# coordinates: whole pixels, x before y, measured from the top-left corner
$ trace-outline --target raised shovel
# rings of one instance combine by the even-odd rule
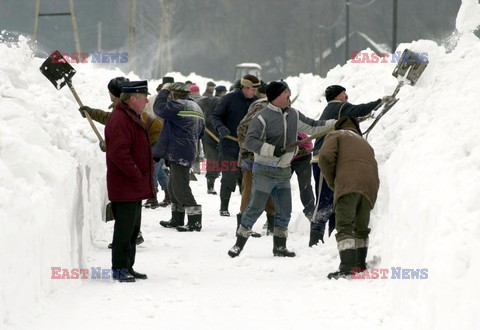
[[[397,85],[393,93],[390,97],[392,100],[384,104],[380,103],[373,111],[377,110],[380,106],[384,105],[382,109],[368,128],[363,134],[368,139],[368,135],[378,122],[399,99],[396,97],[401,88],[406,84],[413,86],[415,85],[429,63],[427,59],[420,57],[420,55],[407,49],[405,49],[392,74],[398,81]]]
[[[57,50],[52,53],[42,64],[39,69],[46,78],[54,85],[57,90],[59,90],[66,85],[68,86],[79,106],[82,107],[83,105],[72,84],[71,78],[75,75],[76,71],[63,57],[61,53]],[[101,146],[106,144],[104,140],[95,126],[91,118],[88,113],[84,110],[84,114],[97,137],[98,137]]]

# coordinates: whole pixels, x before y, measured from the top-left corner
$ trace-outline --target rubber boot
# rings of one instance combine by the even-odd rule
[[[274,245],[273,248],[273,252],[274,256],[287,257],[295,257],[296,255],[294,252],[290,251],[286,248],[286,243],[287,237],[273,236],[273,241]]]
[[[166,207],[170,205],[171,204],[171,200],[169,195],[168,190],[165,190],[164,192],[165,196],[163,201],[158,203],[158,206],[162,207]]]
[[[188,217],[188,222],[186,226],[179,226],[175,229],[180,232],[190,232],[195,231],[200,232],[202,228],[202,214],[189,214]]]
[[[351,238],[348,238],[338,242],[337,244],[339,248],[340,261],[339,269],[335,272],[329,273],[327,277],[330,279],[346,278],[352,274],[352,269],[355,265],[356,258],[355,239]]]
[[[238,229],[240,226],[242,218],[242,213],[238,213],[237,216],[237,226],[236,231],[238,231]],[[251,231],[250,234],[251,237],[258,238],[262,236],[261,234],[253,231]]]
[[[175,211],[172,210],[172,216],[170,220],[168,221],[160,221],[160,225],[167,228],[173,228],[184,225],[185,212]]]
[[[221,207],[219,213],[220,211],[220,216],[224,216],[229,217],[230,215],[230,214],[228,210],[229,203],[230,199],[228,198],[222,198],[221,201]]]
[[[311,247],[318,244],[320,240],[323,244],[324,243],[323,236],[324,236],[324,232],[322,232],[315,230],[311,230],[310,233],[309,247]]]
[[[275,215],[273,214],[267,214],[267,229],[266,236],[273,235],[274,227],[274,221]]]
[[[366,262],[366,258],[368,251],[368,238],[365,239],[357,238],[355,240],[356,251],[356,255],[355,262],[356,271],[362,272],[367,269]]]
[[[248,239],[249,238],[242,235],[237,235],[237,237],[235,245],[228,251],[228,255],[233,258],[239,256],[245,245]]]
[[[197,232],[201,231],[202,227],[202,210],[200,205],[195,205],[197,206],[193,206],[185,207],[185,211],[187,212],[188,216],[188,222],[186,226],[181,226],[177,227],[177,231],[182,232],[187,232],[197,231]]]
[[[216,195],[217,193],[214,189],[214,185],[215,181],[214,179],[207,179],[207,194],[209,194]]]

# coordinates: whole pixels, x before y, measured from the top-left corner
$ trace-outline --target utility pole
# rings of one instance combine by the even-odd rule
[[[130,9],[129,30],[129,57],[131,60],[131,66],[130,66],[132,71],[136,72],[136,32],[135,28],[136,22],[136,0],[131,0],[130,3]]]
[[[79,37],[78,28],[75,12],[74,4],[73,0],[69,0],[70,10],[69,12],[44,13],[40,13],[40,0],[36,0],[35,7],[34,29],[33,34],[33,40],[34,45],[38,36],[39,17],[46,16],[69,16],[71,17],[73,33],[75,45],[77,53],[81,53],[80,41]]]
[[[345,7],[346,5],[346,31],[345,50],[345,61],[347,61],[350,59],[349,48],[349,32],[350,28],[349,23],[350,10],[349,12],[350,4],[350,0],[346,0]]]
[[[69,0],[70,9],[70,13],[72,22],[72,26],[75,44],[78,54],[80,54],[80,43],[78,29],[77,21],[74,7],[74,3],[73,0]]]
[[[397,28],[398,8],[398,0],[393,0],[393,8],[392,27],[392,53],[395,52],[397,45]]]
[[[103,23],[99,22],[97,24],[97,51],[100,51],[102,48],[101,43],[102,45],[102,39],[101,41],[102,33],[102,24]]]

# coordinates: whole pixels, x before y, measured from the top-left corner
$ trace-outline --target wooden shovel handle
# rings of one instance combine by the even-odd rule
[[[211,131],[207,128],[205,126],[205,130],[207,133],[208,134],[218,143],[219,142],[219,138]]]
[[[105,142],[103,138],[97,129],[92,120],[88,112],[84,111],[84,114],[93,130],[99,140],[103,145]],[[70,81],[67,81],[67,84],[69,88],[77,102],[80,107],[84,106]]]

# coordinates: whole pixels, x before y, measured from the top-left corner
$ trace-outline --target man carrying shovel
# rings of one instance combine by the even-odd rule
[[[318,153],[323,144],[324,137],[321,137],[316,140],[313,153],[314,153],[312,164],[315,182],[315,187],[317,199],[317,210],[315,219],[312,219],[311,225],[309,245],[311,247],[319,242],[324,240],[324,233],[327,221],[329,224],[329,235],[335,227],[335,215],[333,211],[333,192],[328,186],[321,172],[317,162]],[[343,116],[361,117],[369,115],[373,110],[378,108],[378,106],[391,100],[391,96],[387,96],[368,103],[355,105],[348,102],[348,97],[345,87],[338,85],[331,85],[326,88],[325,93],[326,99],[328,103],[320,117],[321,120],[338,119]]]
[[[141,118],[145,125],[148,131],[152,148],[154,144],[155,144],[159,137],[163,127],[162,121],[145,111],[141,112]],[[111,79],[107,86],[112,104],[109,108],[114,108],[120,101],[121,89],[123,85],[129,82],[129,78],[119,77]],[[85,117],[84,111],[88,113],[92,119],[104,125],[106,124],[112,113],[98,109],[93,109],[88,106],[81,106],[79,110],[82,116]],[[155,204],[158,205],[158,201],[156,197],[146,201],[153,208],[155,208]],[[142,244],[144,241],[141,230],[136,240],[136,245]],[[112,249],[112,242],[107,246]],[[102,151],[105,151],[104,146],[103,147]]]
[[[106,157],[107,167],[107,186],[109,199],[111,200],[115,220],[112,248],[112,264],[113,278],[122,282],[133,282],[137,279],[146,279],[147,275],[139,273],[133,270],[136,252],[136,239],[140,230],[141,220],[142,200],[155,197],[155,193],[153,181],[153,162],[149,136],[145,125],[141,119],[141,115],[148,101],[147,97],[148,91],[147,81],[128,82],[122,86],[122,92],[120,99],[105,126]]]

